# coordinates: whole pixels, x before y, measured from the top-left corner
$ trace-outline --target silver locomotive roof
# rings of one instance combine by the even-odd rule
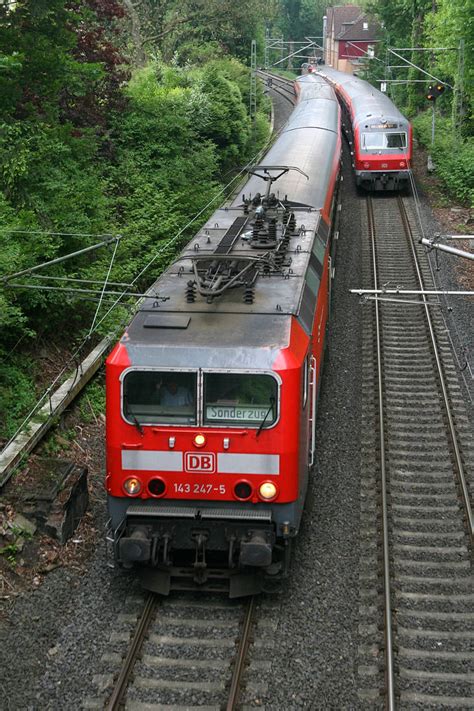
[[[384,120],[388,123],[396,123],[402,126],[406,126],[408,121],[386,94],[381,92],[366,81],[352,75],[325,66],[317,71],[321,76],[326,77],[332,83],[336,84],[342,88],[346,94],[350,97],[354,113],[354,119],[357,124],[366,122],[368,126],[375,121],[381,122]]]

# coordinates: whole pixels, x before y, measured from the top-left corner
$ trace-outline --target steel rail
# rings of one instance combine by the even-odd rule
[[[242,632],[240,639],[230,687],[228,701],[226,707],[226,711],[234,711],[237,706],[239,696],[240,684],[250,640],[250,636],[255,606],[255,599],[252,595],[249,599],[245,615]]]
[[[449,435],[451,440],[456,467],[456,474],[461,490],[463,503],[468,526],[468,531],[472,539],[474,536],[474,526],[473,515],[466,478],[456,434],[456,430],[450,409],[448,393],[441,362],[438,351],[437,343],[428,303],[424,295],[422,296],[426,319],[428,325],[440,386],[442,391],[444,408],[448,422]],[[424,289],[424,284],[415,247],[415,242],[404,204],[402,199],[399,195],[397,198],[402,221],[414,262],[415,267],[418,280],[421,288]]]
[[[290,104],[295,105],[296,101],[296,97],[294,95],[290,95],[286,90],[277,88],[275,87],[271,87],[271,90],[278,94],[279,95],[283,98],[287,100]]]
[[[264,70],[259,69],[256,73],[264,77],[269,78],[283,86],[293,87],[293,80],[283,77],[277,74],[272,73]]]
[[[150,593],[146,601],[144,609],[139,621],[116,683],[111,696],[105,708],[108,711],[118,711],[121,707],[128,685],[131,674],[132,673],[138,656],[141,650],[154,613],[158,603],[158,599],[155,594]]]
[[[378,410],[379,418],[380,464],[382,506],[383,567],[384,611],[385,657],[386,707],[389,711],[395,711],[395,690],[393,648],[392,610],[391,601],[390,566],[389,530],[388,519],[388,503],[385,452],[384,414],[383,401],[382,352],[381,339],[380,312],[379,302],[375,300],[376,347],[377,353]],[[376,258],[376,248],[375,221],[373,211],[372,197],[367,196],[367,209],[370,239],[372,251],[372,262],[374,285],[378,289],[378,280]]]
[[[259,69],[258,74],[262,79],[272,79],[272,86],[268,86],[268,88],[281,96],[292,104],[296,104],[296,94],[293,86],[293,82],[269,73],[263,72]]]

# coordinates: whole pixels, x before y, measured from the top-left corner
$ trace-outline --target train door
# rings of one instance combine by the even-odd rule
[[[317,363],[316,358],[312,355],[309,362],[309,386],[308,390],[309,398],[309,447],[309,466],[311,467],[314,463],[314,457],[316,445],[316,421],[317,399]]]
[[[312,457],[313,447],[311,439],[311,387],[310,383],[311,373],[311,350],[309,350],[302,364],[301,371],[301,402],[299,422],[299,461],[298,465],[299,471],[299,481],[300,495],[304,501],[307,491],[310,463]]]

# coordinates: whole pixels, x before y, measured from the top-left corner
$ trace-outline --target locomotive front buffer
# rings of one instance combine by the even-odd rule
[[[228,507],[224,508],[172,506],[161,507],[136,504],[128,507],[127,514],[118,530],[108,532],[109,557],[124,568],[134,568],[137,564],[143,587],[163,595],[177,589],[228,590],[230,598],[279,589],[278,582],[288,574],[290,554],[290,526],[286,521],[278,526],[280,535],[277,541],[276,529],[271,510],[246,510]]]

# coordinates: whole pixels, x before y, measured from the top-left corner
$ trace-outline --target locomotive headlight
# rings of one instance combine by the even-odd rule
[[[142,489],[142,485],[139,479],[135,477],[132,477],[125,480],[123,487],[124,491],[130,496],[135,496],[139,495]]]
[[[259,494],[262,499],[269,501],[275,498],[277,494],[277,487],[271,482],[266,482],[261,484],[259,488]]]
[[[202,434],[197,434],[194,438],[193,442],[195,446],[199,448],[204,446],[206,443],[206,439],[204,435]]]

